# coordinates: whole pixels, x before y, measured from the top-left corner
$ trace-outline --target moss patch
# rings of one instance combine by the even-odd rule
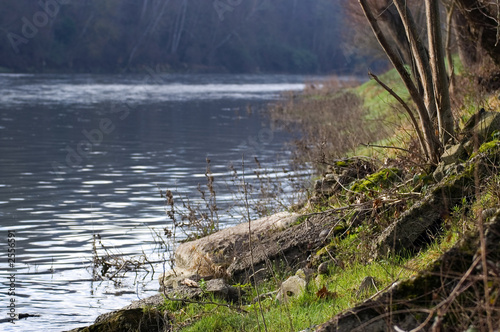
[[[500,140],[495,140],[488,142],[481,145],[478,151],[480,153],[484,153],[497,152],[499,147],[500,147]]]
[[[497,155],[500,150],[500,140],[493,140],[482,144],[479,148],[477,152],[473,153],[469,159],[472,159],[480,154],[485,154],[489,157],[493,157],[493,156]]]
[[[385,168],[370,175],[359,181],[357,181],[351,186],[350,190],[357,192],[367,192],[372,190],[376,190],[380,188],[388,188],[392,184],[397,181],[401,174],[401,170],[397,168]]]

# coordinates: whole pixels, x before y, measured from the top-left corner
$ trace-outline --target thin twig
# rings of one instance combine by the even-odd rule
[[[352,208],[356,208],[370,206],[370,202],[365,202],[367,203],[355,204],[349,205],[337,208],[334,208],[323,211],[306,214],[300,215],[303,217],[308,217],[317,215],[321,215],[325,214],[338,212],[347,210]]]
[[[423,152],[426,154],[427,152],[425,141],[417,121],[413,113],[409,107],[406,102],[389,87],[384,83],[374,74],[370,72],[369,75],[401,104],[409,116],[413,126],[417,134]]]
[[[228,304],[223,303],[219,303],[211,301],[200,301],[189,299],[183,298],[179,299],[175,298],[172,298],[168,296],[165,289],[164,289],[162,294],[167,299],[165,300],[176,302],[182,302],[195,304],[206,305],[215,305],[221,307],[226,307],[233,310],[237,311],[241,313],[248,313],[247,311],[239,307]]]
[[[462,276],[460,280],[454,288],[448,297],[439,303],[431,309],[416,308],[414,309],[405,309],[393,311],[388,312],[373,318],[352,330],[355,331],[365,331],[366,327],[373,323],[395,314],[417,312],[424,312],[428,313],[428,317],[418,326],[409,332],[417,332],[424,328],[430,321],[434,316],[435,312],[439,312],[444,315],[449,306],[456,298],[458,296],[465,290],[469,288],[473,283],[473,281],[462,287],[467,279],[468,280],[473,270],[474,270],[481,260],[480,254],[478,255],[469,268]],[[382,290],[383,291],[393,285],[394,283]],[[375,295],[369,298],[371,299],[375,297]],[[443,307],[445,309],[439,311]],[[376,294],[377,296],[380,292]]]
[[[342,188],[343,189],[347,192],[348,192],[352,193],[357,194],[357,192],[351,190],[345,187],[337,178],[338,177],[334,177],[335,180]]]
[[[383,149],[394,149],[403,151],[409,153],[411,153],[412,152],[408,150],[400,147],[390,146],[386,146],[371,144],[366,144],[362,143],[361,145],[365,146],[366,147],[385,148]]]
[[[469,277],[472,272],[480,261],[482,257],[478,256],[473,262],[469,268],[447,298],[439,303],[432,309],[427,318],[424,322],[414,329],[409,332],[417,332],[424,328],[438,310],[442,307],[445,308],[439,312],[442,314],[446,313],[449,306],[453,301],[460,293],[468,288],[472,285],[472,282],[462,289],[461,288],[464,283]]]

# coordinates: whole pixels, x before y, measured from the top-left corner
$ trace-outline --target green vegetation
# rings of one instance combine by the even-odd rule
[[[324,159],[326,173],[333,173],[339,181],[346,181],[334,191],[327,194],[320,192],[313,193],[309,203],[299,212],[306,213],[291,227],[307,222],[317,215],[327,217],[335,215],[338,221],[330,229],[330,242],[314,251],[308,267],[315,270],[320,266],[327,264],[326,271],[314,272],[304,293],[285,302],[276,301],[276,292],[262,299],[260,306],[255,302],[258,294],[255,286],[245,285],[246,293],[239,303],[232,303],[240,309],[236,310],[224,306],[194,303],[181,305],[167,300],[164,309],[173,315],[174,330],[185,331],[253,331],[264,330],[263,314],[267,331],[301,330],[323,323],[335,315],[362,302],[396,282],[404,281],[401,287],[410,300],[418,298],[419,293],[410,295],[418,285],[425,287],[437,281],[428,279],[419,272],[436,268],[435,262],[467,235],[477,230],[476,220],[484,210],[499,205],[499,176],[488,173],[490,168],[481,168],[480,182],[484,183],[476,201],[465,195],[466,189],[460,187],[461,180],[473,181],[475,164],[466,165],[463,170],[444,181],[441,188],[437,187],[432,175],[432,169],[417,166],[415,161],[404,162],[405,158],[416,158],[406,151],[399,150],[390,154],[398,160],[397,166],[384,166],[373,172],[372,162],[381,163],[369,158],[364,161],[353,159]],[[456,203],[443,218],[440,231],[432,234],[418,250],[403,250],[399,252],[374,258],[374,239],[399,216],[428,193],[439,194],[443,189],[453,197],[464,193],[462,198],[450,201]],[[350,96],[346,100],[359,102],[361,98],[365,115],[362,121],[385,116],[389,105],[394,105],[385,91],[371,81],[356,88],[349,88],[347,94],[356,92],[357,98]],[[330,90],[313,93],[307,92],[301,101],[279,106],[288,119],[298,116],[298,110],[311,106],[321,109],[329,103],[336,106],[346,93]],[[282,272],[294,273],[288,269],[276,271],[274,276],[258,284],[259,294],[276,291],[289,275]],[[495,139],[481,145],[476,154],[488,154],[489,158],[496,156],[499,142]],[[394,71],[380,76],[406,98],[399,80]],[[394,136],[408,135],[404,144],[411,144],[413,138],[407,132],[399,130]],[[397,146],[405,148],[400,138],[385,137],[386,142],[396,142]],[[361,287],[366,277],[371,277],[373,287]],[[412,285],[415,276],[420,276],[420,284]],[[321,111],[315,115],[329,115]],[[319,125],[311,120],[310,125]],[[473,108],[465,105],[462,109]],[[211,297],[211,301],[221,301]],[[327,181],[320,177],[318,181]]]
[[[498,149],[499,146],[500,148],[500,141],[498,140],[494,140],[489,142],[488,142],[481,145],[478,150],[478,153],[487,153],[492,151],[493,150]]]
[[[372,265],[355,264],[343,270],[337,267],[331,268],[329,276],[322,276],[310,282],[306,290],[301,296],[292,299],[285,303],[280,303],[270,297],[262,301],[263,309],[268,331],[301,330],[328,320],[331,316],[358,303],[362,300],[374,294],[378,289],[382,289],[398,278],[409,276],[411,272],[402,268],[400,264],[396,264],[389,262],[380,262]],[[258,324],[263,324],[260,318],[259,308],[255,303],[241,306],[247,313],[236,312],[228,308],[212,305],[190,304],[180,309],[167,303],[165,308],[175,316],[175,320],[180,327],[196,318],[197,322],[181,330],[184,331],[258,331]],[[373,276],[376,281],[376,288],[370,289],[362,293],[357,293],[357,287],[367,275]],[[269,281],[260,285],[261,289],[272,289],[276,287],[275,281]],[[253,291],[246,296],[245,300],[250,301],[257,294]],[[320,291],[325,285],[328,292],[323,295]]]
[[[376,82],[373,79],[352,90],[362,98],[364,107],[369,110],[366,116],[367,120],[374,120],[384,118],[393,118],[396,114],[401,115],[402,112],[395,112],[391,109],[395,106],[396,102],[392,96]],[[407,101],[411,100],[409,94],[395,69],[391,69],[379,77],[382,82],[391,87],[391,89],[399,95],[403,100]]]
[[[459,223],[463,210],[456,210],[454,216],[447,225],[448,230],[428,247],[414,257],[389,257],[383,260],[373,261],[369,264],[358,262],[348,263],[342,268],[336,265],[330,266],[327,274],[317,276],[309,282],[305,292],[297,298],[293,298],[285,303],[279,303],[274,299],[275,295],[270,296],[261,302],[268,331],[296,331],[320,324],[342,311],[352,307],[398,281],[405,280],[416,275],[418,271],[431,267],[434,260],[451,247],[459,240],[459,236],[462,227],[471,227]],[[253,287],[246,285],[247,293],[240,304],[240,308],[244,313],[222,306],[211,304],[189,304],[183,305],[179,302],[173,302],[166,300],[165,304],[161,309],[170,313],[174,322],[174,330],[186,331],[258,331],[259,323],[263,331],[263,324],[257,303],[249,304],[257,295]],[[280,280],[269,280],[259,285],[260,294],[278,288]],[[359,287],[368,275],[375,280],[375,287],[370,287],[360,291]],[[222,300],[208,299],[223,304]]]
[[[343,82],[334,78],[330,81],[322,82],[322,88],[307,89],[300,95],[291,96],[284,101],[275,105],[270,112],[272,120],[284,125],[291,131],[301,133],[301,139],[297,141],[296,160],[300,163],[313,162],[316,167],[328,160],[331,161],[345,156],[353,151],[363,143],[380,140],[392,135],[386,127],[380,126],[382,119],[372,120],[372,112],[364,107],[365,99],[352,88],[359,82]]]
[[[377,172],[369,175],[363,179],[353,183],[350,189],[355,192],[366,192],[377,189],[382,188],[388,188],[392,183],[396,181],[401,174],[401,170],[397,168],[383,168]]]

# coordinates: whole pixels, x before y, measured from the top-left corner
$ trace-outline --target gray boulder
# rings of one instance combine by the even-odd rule
[[[228,276],[227,273],[228,268],[234,263],[235,258],[243,253],[248,251],[248,244],[249,222],[230,227],[205,237],[179,245],[175,252],[175,260],[176,266],[173,271],[168,272],[159,278],[160,286],[172,283],[171,278],[185,278],[189,276],[196,275],[206,279],[222,277]],[[278,232],[290,227],[297,219],[298,215],[284,212],[267,217],[261,218],[251,222],[250,227],[253,237],[257,240]]]
[[[458,143],[460,144],[453,145],[449,147],[446,149],[441,157],[441,161],[446,165],[454,164],[460,161],[461,161],[465,160],[468,156],[467,152],[463,145],[464,144]]]
[[[484,142],[486,140],[490,138],[491,134],[496,131],[500,130],[500,112],[488,112],[483,109],[477,113],[478,114],[473,115],[464,128],[463,131],[465,135],[465,139],[468,140],[476,139],[480,142]]]

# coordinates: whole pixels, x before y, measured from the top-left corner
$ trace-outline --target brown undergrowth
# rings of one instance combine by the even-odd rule
[[[301,94],[289,93],[284,100],[272,106],[269,113],[271,118],[276,124],[284,126],[290,131],[297,133],[297,139],[293,142],[295,149],[295,160],[300,163],[311,162],[319,165],[324,161],[344,156],[347,152],[355,150],[362,143],[371,142],[388,136],[381,118],[370,118],[361,98],[349,88],[357,85],[355,81],[343,82],[336,78],[321,84],[309,85]]]

